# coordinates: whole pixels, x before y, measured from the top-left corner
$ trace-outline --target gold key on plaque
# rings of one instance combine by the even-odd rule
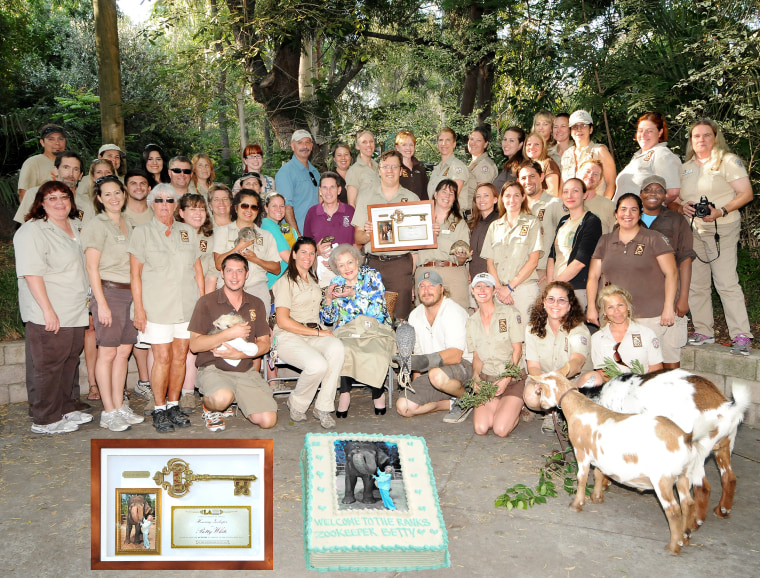
[[[380,215],[381,218],[388,218],[397,223],[397,224],[401,224],[405,218],[415,217],[419,218],[422,223],[426,221],[427,214],[423,213],[417,214],[406,214],[398,208],[396,211],[389,215]]]
[[[193,482],[217,480],[232,480],[234,484],[234,495],[250,495],[250,483],[258,478],[254,475],[228,475],[194,474],[187,462],[178,458],[172,458],[161,471],[157,471],[153,477],[156,484],[164,488],[171,497],[178,498],[188,493]],[[171,475],[171,481],[165,479]]]

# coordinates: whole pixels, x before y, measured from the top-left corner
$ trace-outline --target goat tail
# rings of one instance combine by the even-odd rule
[[[719,426],[719,420],[713,416],[711,416],[704,414],[699,414],[694,422],[690,440],[692,445],[697,445],[704,441],[705,441],[712,446],[712,442],[706,439],[710,437],[715,433]]]
[[[728,402],[729,407],[726,409],[737,416],[737,423],[743,422],[744,415],[750,404],[751,400],[751,390],[749,385],[743,381],[735,380],[732,385],[732,394],[734,399],[733,403]]]

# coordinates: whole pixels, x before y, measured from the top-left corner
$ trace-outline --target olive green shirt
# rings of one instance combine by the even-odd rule
[[[45,220],[30,220],[19,229],[14,236],[14,245],[18,282],[20,315],[23,321],[45,326],[44,316],[40,306],[33,296],[25,279],[27,275],[42,277],[48,297],[62,327],[78,327],[87,326],[89,322],[87,306],[89,284],[80,237],[81,223],[77,220],[69,220],[75,238],[70,237],[57,225]]]
[[[525,213],[521,213],[514,227],[510,228],[505,216],[494,221],[489,227],[480,256],[485,259],[493,259],[499,279],[502,284],[509,283],[526,263],[531,253],[539,251],[539,260],[544,251],[542,244],[541,229],[541,222],[535,217]],[[526,280],[538,281],[538,277],[535,268]]]
[[[430,200],[434,198],[434,194],[436,187],[440,181],[444,179],[461,180],[465,183],[461,190],[465,190],[467,182],[469,178],[469,171],[466,165],[453,154],[445,161],[435,166],[430,176],[427,189]]]
[[[610,199],[596,194],[592,199],[583,201],[586,209],[596,215],[600,220],[602,224],[602,234],[610,233],[616,224],[615,209],[615,205]]]
[[[145,212],[139,213],[133,211],[127,206],[124,212],[135,224],[137,226],[144,224],[150,221],[154,217],[153,211],[149,206]]]
[[[54,161],[43,154],[39,154],[29,157],[23,164],[19,175],[18,186],[18,190],[24,190],[28,193],[29,189],[40,186],[47,181],[54,180],[53,172],[54,170]]]
[[[171,227],[171,232],[169,238],[165,234],[167,227],[155,218],[146,224],[136,227],[132,235],[128,251],[143,265],[142,276],[142,303],[147,315],[147,320],[153,323],[168,325],[189,322],[199,295],[199,289],[196,281],[194,266],[201,256],[195,230],[188,225],[174,221]]]
[[[526,337],[520,314],[516,307],[495,302],[495,310],[492,315],[488,329],[484,327],[479,310],[469,317],[466,326],[467,349],[478,354],[478,356],[483,363],[481,373],[493,376],[501,374],[505,370],[507,362],[512,362],[513,352],[513,344],[522,343]]]
[[[121,283],[130,283],[130,264],[128,248],[135,225],[128,216],[123,216],[126,223],[126,235],[106,213],[100,213],[88,222],[83,228],[81,237],[83,250],[92,248],[100,252],[99,273],[102,281],[106,280]]]

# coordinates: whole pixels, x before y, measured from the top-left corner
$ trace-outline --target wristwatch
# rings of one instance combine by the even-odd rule
[[[728,215],[729,211],[725,207],[721,207],[722,216],[725,217]]]

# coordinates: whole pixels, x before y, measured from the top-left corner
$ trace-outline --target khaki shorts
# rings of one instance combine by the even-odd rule
[[[430,381],[428,373],[424,373],[412,382],[411,386],[416,392],[415,394],[408,390],[404,390],[401,395],[405,395],[408,400],[418,405],[423,405],[430,403],[451,399],[450,395],[435,388]],[[469,361],[463,359],[461,363],[454,365],[448,365],[440,368],[449,378],[458,380],[463,383],[471,378],[473,374],[472,365]]]
[[[680,363],[681,353],[682,348],[687,344],[688,335],[687,318],[675,316],[675,322],[673,326],[665,327],[660,325],[660,317],[645,318],[635,320],[640,324],[649,328],[655,333],[660,340],[663,362],[669,364]]]
[[[238,405],[246,417],[255,414],[273,411],[277,411],[278,407],[271,390],[258,372],[252,369],[246,372],[223,371],[213,365],[199,367],[196,382],[201,394],[210,396],[221,390],[232,390]]]
[[[189,322],[174,324],[158,324],[147,321],[145,332],[138,332],[137,342],[146,343],[153,345],[162,344],[170,344],[176,339],[190,339],[190,333],[188,330]]]

